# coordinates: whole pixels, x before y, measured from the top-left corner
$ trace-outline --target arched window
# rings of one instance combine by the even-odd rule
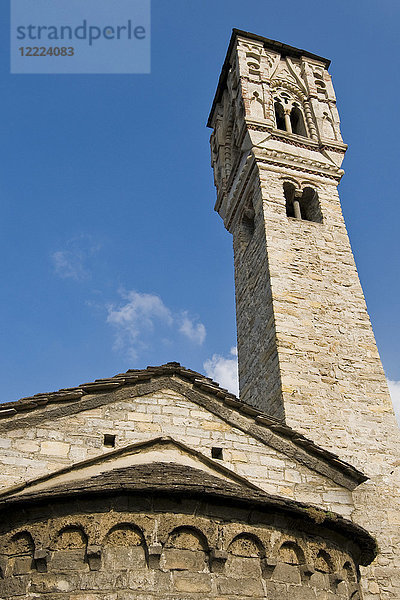
[[[294,98],[292,98],[286,91],[281,91],[274,98],[274,107],[276,128],[291,134],[291,133],[305,137],[308,137],[305,121],[300,102]]]
[[[296,189],[296,188],[293,184],[289,182],[285,182],[283,185],[284,190],[284,194],[286,202],[286,213],[287,217],[291,217],[294,218],[295,216],[293,201]]]
[[[283,106],[282,105],[280,101],[276,101],[274,105],[275,109],[276,127],[281,130],[286,131],[285,119]]]
[[[289,182],[285,182],[283,186],[284,190],[284,195],[286,203],[286,213],[287,217],[291,217],[300,220],[313,221],[311,222],[322,223],[323,221],[318,195],[317,191],[310,187],[306,187],[302,190],[296,189],[295,185]]]
[[[290,115],[290,120],[293,133],[299,135],[306,137],[307,135],[303,115],[301,111],[296,103],[294,103]]]

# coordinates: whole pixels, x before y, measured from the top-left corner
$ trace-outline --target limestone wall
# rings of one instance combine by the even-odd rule
[[[240,393],[244,400],[275,416],[284,418],[286,423],[365,472],[372,479],[353,492],[356,508],[353,518],[377,537],[381,552],[373,566],[365,572],[365,593],[367,600],[400,598],[400,467],[400,434],[395,418],[342,214],[337,188],[344,171],[340,168],[346,148],[342,142],[334,92],[325,60],[288,48],[281,52],[280,45],[240,31],[233,40],[209,123],[214,129],[211,139],[213,165],[218,195],[216,207],[229,231],[233,233],[237,310]],[[294,204],[284,193],[284,185],[293,187],[294,196],[302,201],[307,190],[311,190],[318,203],[314,221],[308,220],[304,203],[295,219]],[[258,197],[260,193],[263,201],[253,203],[255,213],[253,233],[244,249],[240,242],[242,223],[246,218],[249,199]],[[304,128],[295,130],[292,110],[295,105],[303,112]],[[232,173],[224,179],[228,156],[239,156]],[[226,136],[228,122],[234,135]],[[362,207],[362,198],[355,201]]]
[[[354,518],[376,536],[382,551],[375,568],[367,570],[372,578],[369,590],[372,598],[378,593],[400,594],[399,555],[400,518],[399,473],[400,438],[384,374],[375,342],[342,215],[336,184],[315,181],[324,220],[322,224],[286,218],[283,190],[284,175],[261,169],[267,245],[282,389],[287,423],[364,471],[372,479],[353,494],[357,508]]]
[[[29,419],[23,428],[7,429],[7,423],[17,426],[16,418],[4,419],[0,426],[0,443],[3,447],[0,457],[0,482],[4,488],[22,481],[35,478],[83,460],[109,452],[110,448],[104,446],[104,434],[116,434],[115,449],[162,435],[170,436],[211,458],[213,446],[223,450],[223,459],[218,462],[272,494],[277,494],[300,501],[308,502],[349,517],[353,509],[351,491],[295,460],[293,448],[291,456],[259,441],[171,389],[166,389],[149,394],[137,396],[136,388],[125,387],[106,396],[103,405],[93,409],[80,411],[69,416],[54,417],[54,409],[63,412],[63,408],[48,407],[34,411],[30,417],[35,425]],[[251,421],[242,416],[239,421],[250,426]],[[299,458],[302,452],[297,449]]]

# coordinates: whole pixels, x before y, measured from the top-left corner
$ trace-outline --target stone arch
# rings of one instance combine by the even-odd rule
[[[258,537],[250,533],[242,533],[233,538],[228,547],[228,557],[226,562],[225,571],[228,576],[235,578],[257,578],[261,579],[262,575],[262,566],[261,562],[265,555],[265,549],[263,544]]]
[[[303,188],[302,200],[301,203],[301,207],[304,220],[320,223],[324,222],[323,221],[322,214],[319,200],[318,193],[315,187],[310,187],[312,186],[308,185]]]
[[[278,562],[280,562],[291,565],[300,565],[305,564],[305,555],[302,549],[299,544],[293,541],[289,540],[282,543],[278,551]]]
[[[53,550],[50,563],[50,570],[62,571],[69,570],[87,570],[88,566],[86,558],[87,550],[88,538],[82,526],[73,524],[75,525],[67,525],[58,532],[53,544]]]
[[[54,547],[56,549],[60,549],[65,550],[70,549],[74,549],[86,547],[88,539],[83,527],[76,525],[68,525],[60,529],[55,540]]]
[[[326,550],[320,549],[317,554],[315,561],[315,569],[320,572],[329,574],[334,572],[334,564],[333,560],[331,556]]]
[[[286,97],[288,105],[297,102],[304,114],[305,128],[311,138],[317,140],[318,138],[316,126],[313,117],[310,103],[303,91],[293,84],[289,82],[280,80],[276,80],[271,83],[271,90],[270,103],[268,111],[270,118],[274,113],[274,105],[277,96],[282,96],[282,92],[284,95],[284,103]]]
[[[252,533],[247,532],[243,532],[235,536],[231,541],[228,547],[228,551],[235,555],[245,557],[253,557],[264,558],[265,554],[265,549],[263,544],[259,537]]]
[[[22,575],[31,572],[34,568],[34,561],[35,545],[31,534],[27,531],[21,531],[12,536],[10,543],[10,550],[6,572],[9,575]]]
[[[195,572],[209,572],[209,547],[208,542],[205,536],[199,529],[189,526],[180,526],[171,531],[164,546],[161,561],[161,567],[166,570],[185,570]]]
[[[282,543],[279,548],[277,554],[277,563],[272,574],[272,579],[279,582],[285,582],[289,581],[294,584],[298,585],[302,585],[301,570],[301,565],[305,565],[305,556],[301,547],[295,542],[291,540],[287,540]]]
[[[148,558],[147,547],[144,535],[141,529],[134,524],[127,522],[114,525],[107,533],[103,542],[103,558],[105,569],[123,570],[134,569],[146,569],[148,564]]]

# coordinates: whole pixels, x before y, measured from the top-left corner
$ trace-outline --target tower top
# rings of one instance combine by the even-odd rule
[[[264,48],[274,51],[284,57],[288,56],[297,58],[306,57],[317,61],[323,64],[327,70],[331,62],[330,60],[301,49],[255,34],[235,28],[233,28],[226,56],[219,79],[216,92],[208,120],[207,126],[212,128],[212,120],[216,106],[220,100],[225,88],[230,66],[231,54],[238,37],[244,38],[256,42],[262,43]]]

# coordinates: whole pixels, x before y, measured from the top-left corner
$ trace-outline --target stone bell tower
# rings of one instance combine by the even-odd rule
[[[378,502],[386,511],[383,539],[389,534],[392,508],[399,505],[398,492],[394,479],[399,470],[399,433],[342,214],[337,188],[343,174],[341,166],[347,146],[343,143],[334,91],[328,69],[330,62],[319,56],[239,30],[234,30],[223,67],[208,124],[213,130],[211,137],[212,163],[217,191],[216,209],[233,237],[235,274],[240,394],[242,400],[277,418],[366,472],[371,479],[357,501],[363,525],[377,532],[374,513],[365,509],[365,502]],[[392,570],[393,583],[400,599],[400,574]],[[382,480],[385,476],[385,492],[392,498],[383,499]],[[397,516],[396,536],[400,538]]]

